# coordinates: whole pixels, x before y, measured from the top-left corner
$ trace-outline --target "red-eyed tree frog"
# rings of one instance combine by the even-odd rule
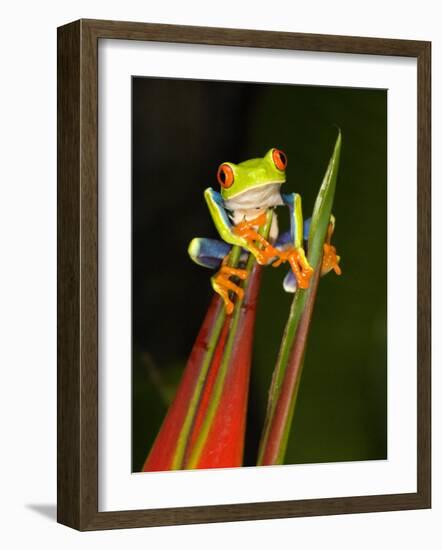
[[[235,245],[252,254],[260,265],[271,264],[275,267],[288,260],[291,268],[284,279],[283,285],[285,292],[295,292],[297,288],[308,288],[313,271],[307,260],[304,249],[310,226],[310,219],[304,223],[303,219],[300,194],[295,193],[285,194],[281,192],[281,186],[286,180],[287,157],[280,149],[272,148],[261,158],[250,159],[237,164],[225,161],[218,167],[217,177],[220,188],[220,193],[209,187],[203,193],[216,228],[222,240],[203,238],[194,238],[189,245],[188,252],[193,261],[200,265],[218,270],[211,280],[213,289],[223,298],[227,315],[233,311],[233,304],[229,296],[229,290],[241,298],[243,294],[243,289],[229,278],[236,277],[243,280],[247,278],[247,270],[229,266],[226,261],[231,249]],[[267,241],[257,232],[266,222],[268,210],[281,205],[288,206],[290,214],[290,230],[279,235],[278,222],[275,212],[272,218],[272,223]],[[322,263],[321,275],[333,269],[337,274],[341,273],[339,266],[340,257],[336,255],[336,249],[330,243],[335,221],[332,215]]]

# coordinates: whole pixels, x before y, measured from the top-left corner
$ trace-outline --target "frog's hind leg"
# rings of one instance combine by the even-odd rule
[[[218,269],[217,273],[211,278],[211,283],[213,288],[222,298],[225,304],[226,311],[227,315],[232,313],[234,305],[230,297],[229,290],[242,299],[244,292],[242,288],[229,279],[233,276],[243,280],[247,279],[247,272],[248,271],[227,265],[228,257],[231,250],[232,246],[222,241],[213,239],[201,238],[196,238],[191,241],[188,250],[189,254],[193,261],[202,266],[213,269]]]
[[[279,235],[275,245],[277,249],[282,250],[288,249],[293,246],[293,237],[291,231],[286,231]],[[298,287],[298,283],[292,269],[287,272],[287,273],[283,281],[283,287],[286,292],[290,293],[294,293]],[[308,246],[307,245],[308,235],[310,228],[311,218],[308,219],[303,222],[303,233],[304,247]]]
[[[220,240],[205,238],[194,238],[190,243],[188,249],[189,255],[193,261],[199,265],[212,269],[218,269],[221,265],[224,259],[229,253],[232,247],[228,244]]]
[[[286,232],[281,233],[278,237],[274,246],[279,250],[283,250],[291,246],[293,246],[293,239],[290,231],[286,231]]]
[[[293,244],[293,239],[292,235],[290,231],[287,231],[280,234],[275,244],[275,247],[280,250],[284,250],[290,248]],[[296,292],[297,286],[297,280],[291,268],[287,273],[283,281],[283,287],[285,292],[292,293]]]

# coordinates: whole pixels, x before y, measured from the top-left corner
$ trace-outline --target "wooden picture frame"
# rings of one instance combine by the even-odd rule
[[[431,488],[430,415],[430,214],[430,82],[431,46],[430,42],[371,38],[321,35],[92,20],[80,20],[58,28],[58,462],[58,522],[80,530],[90,530],[246,520],[429,508]],[[418,293],[417,468],[417,493],[411,493],[223,505],[107,512],[98,512],[98,187],[98,124],[98,43],[99,39],[115,39],[291,50],[412,57],[418,60],[418,172],[417,210],[418,214]]]

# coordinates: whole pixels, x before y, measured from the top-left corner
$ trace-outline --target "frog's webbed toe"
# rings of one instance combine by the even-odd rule
[[[247,277],[247,270],[243,269],[235,268],[223,264],[220,269],[211,279],[212,287],[221,297],[224,301],[226,312],[229,316],[233,312],[234,304],[230,296],[229,291],[237,295],[239,299],[242,299],[244,295],[244,290],[229,278],[233,276],[245,281]]]
[[[321,269],[321,275],[325,275],[332,270],[338,275],[341,275],[342,272],[340,266],[339,267],[340,257],[336,253],[336,248],[328,243],[324,243],[324,248],[322,264]]]
[[[328,229],[327,233],[326,240],[323,247],[323,256],[321,268],[321,275],[325,275],[332,270],[338,275],[341,275],[342,272],[339,264],[341,257],[336,253],[336,249],[331,243],[331,238],[334,231],[335,223],[335,217],[332,215]]]

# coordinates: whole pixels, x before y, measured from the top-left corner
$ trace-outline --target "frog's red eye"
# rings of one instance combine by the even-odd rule
[[[275,165],[277,169],[282,171],[286,169],[287,165],[287,157],[284,152],[278,149],[274,149],[272,152],[272,157]]]
[[[217,176],[218,181],[222,188],[228,188],[232,186],[234,182],[234,174],[232,168],[227,164],[221,164],[218,169]]]

